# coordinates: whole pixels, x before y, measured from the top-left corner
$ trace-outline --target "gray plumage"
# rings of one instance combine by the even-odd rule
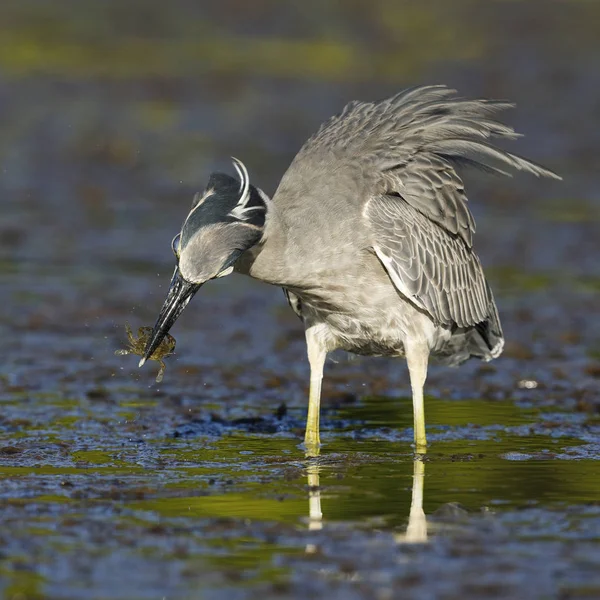
[[[513,129],[494,120],[496,113],[513,105],[502,101],[457,99],[454,91],[440,85],[412,89],[379,103],[353,102],[326,123],[303,146],[284,175],[272,201],[250,185],[264,209],[260,239],[244,251],[234,265],[235,270],[284,288],[288,301],[305,325],[311,374],[311,386],[306,444],[318,446],[318,411],[323,364],[327,353],[337,348],[366,355],[406,356],[410,370],[415,416],[415,443],[423,450],[425,439],[422,392],[430,353],[446,364],[458,364],[473,356],[487,361],[501,354],[504,341],[496,304],[472,245],[475,225],[457,168],[475,167],[494,174],[509,174],[510,170],[526,171],[537,176],[559,177],[547,169],[491,145],[492,138],[517,139]],[[209,227],[199,227],[194,235],[210,244]],[[202,255],[189,256],[187,262],[202,261]],[[210,272],[223,268],[215,263]]]
[[[464,100],[454,97],[455,92],[441,85],[409,90],[381,103],[351,102],[342,112],[325,123],[306,143],[293,161],[273,199],[273,216],[278,217],[287,235],[283,244],[271,244],[277,253],[289,253],[292,257],[270,260],[265,278],[287,281],[300,298],[305,287],[312,291],[315,281],[304,284],[298,280],[298,266],[302,263],[316,274],[324,270],[326,258],[331,258],[330,267],[335,271],[336,249],[350,246],[357,257],[367,251],[378,255],[400,293],[429,315],[437,325],[467,327],[493,320],[497,339],[502,335],[493,299],[478,259],[472,250],[475,222],[469,209],[463,183],[454,166],[472,166],[507,175],[506,168],[528,171],[536,175],[556,177],[553,173],[527,160],[495,148],[485,141],[493,137],[514,139],[518,136],[513,129],[490,119],[493,114],[513,105],[505,102],[482,100]],[[266,241],[256,254],[259,264],[249,270],[262,275],[261,253],[268,250],[271,224],[267,222]],[[316,227],[291,227],[289,215],[306,217]],[[322,232],[341,241],[323,252]],[[329,280],[319,287],[327,294]],[[279,242],[283,236],[275,231],[274,238]]]

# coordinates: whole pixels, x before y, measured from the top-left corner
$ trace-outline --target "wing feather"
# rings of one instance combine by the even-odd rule
[[[468,247],[472,246],[475,223],[469,208],[462,181],[455,170],[456,166],[474,167],[490,173],[508,175],[514,170],[560,179],[556,174],[528,160],[495,147],[491,144],[492,138],[513,140],[520,136],[512,128],[495,120],[496,113],[514,106],[507,101],[478,99],[468,100],[456,96],[455,90],[439,85],[412,88],[381,102],[350,102],[339,115],[330,118],[305,144],[290,167],[288,179],[294,181],[294,173],[317,172],[325,163],[331,173],[326,157],[333,157],[337,163],[346,163],[359,170],[365,185],[377,195],[397,194],[423,215],[449,232],[458,235]],[[300,163],[310,163],[310,169],[297,168]]]
[[[370,199],[365,211],[373,236],[373,246],[398,290],[416,305],[424,310],[439,324],[449,326],[469,327],[485,321],[491,316],[490,297],[486,292],[487,286],[481,265],[477,256],[458,236],[451,234],[428,219],[401,198],[390,196],[381,196]]]
[[[485,279],[478,257],[472,250],[475,223],[469,208],[463,182],[456,169],[469,166],[491,174],[510,175],[513,170],[559,179],[554,173],[530,161],[493,146],[495,139],[513,140],[520,136],[512,128],[496,120],[497,113],[514,106],[506,101],[459,98],[455,91],[444,86],[427,86],[410,89],[381,102],[350,102],[340,114],[329,119],[303,146],[285,174],[275,197],[275,202],[290,203],[324,202],[324,198],[335,197],[336,208],[344,199],[350,205],[360,207],[370,229],[371,245],[398,291],[439,323],[447,326],[474,327],[481,333],[481,344],[487,344],[491,358],[502,350],[502,332],[491,290]]]

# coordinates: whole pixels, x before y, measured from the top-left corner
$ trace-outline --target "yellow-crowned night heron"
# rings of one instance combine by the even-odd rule
[[[237,271],[284,289],[290,305],[304,323],[311,375],[305,445],[315,448],[319,443],[319,409],[323,368],[327,353],[337,349],[365,355],[406,357],[413,395],[415,445],[418,452],[426,447],[423,390],[430,355],[452,366],[474,357],[487,361],[500,355],[504,342],[496,304],[472,244],[475,226],[456,167],[471,166],[502,175],[509,168],[557,178],[555,174],[531,162],[490,145],[490,137],[516,139],[515,130],[492,119],[495,113],[512,105],[505,102],[462,99],[444,85],[414,88],[379,103],[354,102],[326,123],[304,145],[284,175],[272,200],[250,183],[243,163],[233,159],[241,181],[224,174],[212,174],[205,190],[194,198],[192,208],[173,244],[177,264],[168,293],[140,366],[152,353],[199,287],[209,280]]]

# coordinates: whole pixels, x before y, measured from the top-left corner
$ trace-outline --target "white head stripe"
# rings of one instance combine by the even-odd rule
[[[236,170],[240,179],[240,198],[236,207],[242,209],[246,207],[246,205],[250,198],[249,189],[249,176],[247,170],[245,166],[241,161],[234,157],[232,157],[233,163]]]

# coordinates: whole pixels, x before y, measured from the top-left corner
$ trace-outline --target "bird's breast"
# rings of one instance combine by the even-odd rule
[[[358,354],[377,356],[404,356],[404,343],[407,338],[433,340],[435,336],[435,327],[431,319],[399,295],[387,277],[372,276],[365,281],[355,281],[353,285],[335,285],[316,291],[300,291],[295,292],[300,298],[305,325],[325,324],[329,332],[331,350],[338,348]]]

